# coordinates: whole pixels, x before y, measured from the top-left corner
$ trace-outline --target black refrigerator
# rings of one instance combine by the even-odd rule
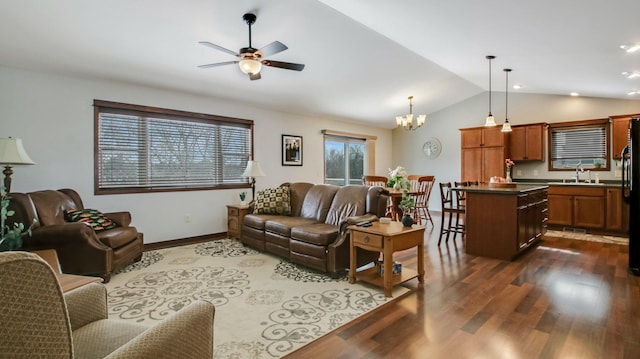
[[[625,202],[629,204],[629,269],[632,274],[640,277],[640,118],[631,118],[630,122],[629,141],[622,153],[622,195]]]

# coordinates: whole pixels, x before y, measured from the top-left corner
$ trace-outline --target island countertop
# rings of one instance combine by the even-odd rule
[[[548,185],[534,184],[516,184],[513,186],[508,186],[503,187],[498,185],[494,186],[487,184],[482,184],[478,185],[463,186],[455,187],[454,190],[467,192],[470,193],[488,193],[495,194],[514,195],[536,191],[541,190],[548,188]]]

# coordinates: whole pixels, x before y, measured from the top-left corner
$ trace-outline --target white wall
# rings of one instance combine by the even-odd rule
[[[460,179],[461,173],[460,128],[483,126],[488,110],[488,93],[483,93],[438,112],[428,115],[426,124],[421,128],[410,132],[400,129],[393,130],[393,166],[404,165],[410,173],[435,175],[437,182],[453,182]],[[509,93],[509,122],[514,125],[543,122],[547,123],[606,118],[610,116],[640,113],[640,100],[624,100],[563,96]],[[514,178],[560,179],[569,177],[573,174],[565,172],[548,172],[548,162],[546,161],[527,164],[516,164],[514,173],[522,172]],[[437,137],[443,145],[442,153],[438,158],[431,160],[422,154],[422,146],[428,137]],[[500,125],[504,122],[504,93],[494,94],[492,105],[493,114]],[[430,201],[430,208],[440,210],[440,201],[439,188],[434,187]],[[598,172],[602,180],[615,180],[615,162],[612,170],[606,173]],[[544,137],[546,145],[546,131]],[[538,175],[534,176],[536,170]]]
[[[46,189],[75,188],[83,199],[85,207],[98,209],[104,212],[126,210],[131,211],[134,224],[145,234],[145,243],[162,241],[215,233],[226,232],[226,204],[239,203],[238,190],[196,191],[94,196],[93,191],[93,100],[96,99],[204,113],[255,120],[254,154],[267,176],[257,179],[257,190],[289,181],[303,181],[318,183],[323,182],[323,145],[322,128],[377,136],[376,167],[386,169],[391,166],[391,131],[333,119],[307,117],[271,111],[232,101],[167,90],[143,87],[100,79],[85,79],[0,67],[0,136],[22,138],[24,146],[36,165],[14,167],[12,192],[25,192]],[[303,167],[281,167],[281,134],[303,135]],[[185,223],[185,214],[191,215],[191,223]]]

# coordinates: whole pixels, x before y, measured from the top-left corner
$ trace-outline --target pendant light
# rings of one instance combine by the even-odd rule
[[[504,69],[506,76],[505,99],[505,121],[502,127],[501,132],[510,132],[512,131],[511,126],[509,122],[508,115],[508,86],[509,88],[508,82],[508,78],[509,72],[513,71],[512,70],[507,68]]]
[[[491,93],[492,95],[491,86],[491,60],[495,59],[495,56],[489,55],[485,57],[489,60],[489,113],[486,119],[484,126],[489,127],[496,126],[496,123],[494,117],[491,112]]]

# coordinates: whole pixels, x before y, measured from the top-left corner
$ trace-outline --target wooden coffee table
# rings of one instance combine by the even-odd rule
[[[42,250],[33,251],[33,253],[38,255],[43,259],[51,266],[55,273],[63,293],[67,292],[82,286],[95,282],[99,283],[103,281],[103,279],[99,277],[84,276],[80,275],[62,273],[56,251],[52,249]]]
[[[375,285],[382,286],[386,297],[391,297],[392,287],[417,277],[420,283],[424,283],[424,226],[414,225],[410,227],[404,227],[401,223],[393,221],[387,224],[383,224],[374,221],[370,227],[364,227],[353,225],[349,226],[350,234],[350,259],[349,282],[353,284],[358,279]],[[357,271],[357,248],[361,248],[382,253],[384,260],[384,273],[381,277],[376,267]],[[417,247],[418,272],[408,268],[402,268],[401,274],[397,275],[392,274],[394,252]]]

